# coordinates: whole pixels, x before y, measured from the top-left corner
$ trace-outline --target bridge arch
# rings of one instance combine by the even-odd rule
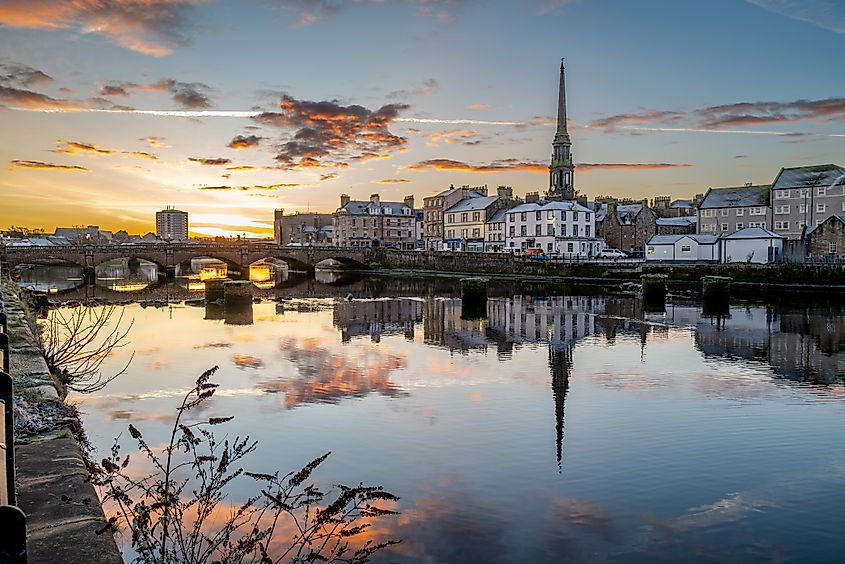
[[[254,254],[249,257],[250,262],[247,267],[262,261],[269,259],[274,259],[286,263],[290,269],[300,271],[309,271],[309,264],[284,253],[257,253],[259,254]]]
[[[368,266],[359,260],[343,256],[328,256],[324,257],[316,257],[320,260],[315,264],[316,268],[327,261],[335,261],[345,268],[349,269],[360,270],[364,269]]]
[[[115,255],[95,255],[93,266],[95,268],[109,262],[122,259],[137,260],[144,260],[155,265],[160,269],[166,268],[165,267],[161,260],[162,257],[145,253],[115,252]]]

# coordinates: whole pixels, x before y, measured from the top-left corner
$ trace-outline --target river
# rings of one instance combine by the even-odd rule
[[[146,286],[130,296],[123,316],[134,321],[130,345],[107,359],[103,371],[117,370],[135,353],[127,373],[93,395],[76,395],[91,444],[104,456],[117,435],[128,446],[127,424],[133,423],[153,445],[163,444],[179,398],[205,368],[220,366],[214,380],[222,386],[201,417],[235,415],[225,431],[257,438],[260,447],[244,464],[253,471],[294,470],[326,451],[333,453],[314,476],[321,484],[374,482],[399,495],[401,516],[383,521],[380,534],[404,541],[377,559],[386,562],[732,561],[736,560],[835,561],[845,554],[845,379],[845,302],[801,294],[734,299],[726,316],[705,317],[696,300],[676,298],[661,312],[643,312],[637,299],[592,288],[549,287],[518,282],[493,283],[484,319],[464,319],[455,278],[351,277],[321,273],[322,281],[285,273],[259,291],[260,301],[235,312],[191,299],[202,294],[179,282],[163,284],[143,274],[137,276]],[[117,295],[115,283],[72,289],[77,276],[39,271],[29,281],[52,277],[60,301]],[[245,480],[234,484],[231,497],[240,500],[253,493]]]

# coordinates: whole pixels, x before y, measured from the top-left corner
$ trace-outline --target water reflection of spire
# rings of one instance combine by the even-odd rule
[[[549,345],[549,365],[552,378],[552,386],[555,408],[556,452],[556,458],[559,471],[562,471],[562,460],[564,433],[564,425],[565,405],[572,365],[572,344],[564,343]]]

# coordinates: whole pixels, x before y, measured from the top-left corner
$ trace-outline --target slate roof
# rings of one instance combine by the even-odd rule
[[[845,185],[845,168],[837,165],[829,164],[819,165],[785,168],[783,167],[772,185],[772,189],[826,186]]]
[[[744,228],[727,235],[722,235],[722,239],[730,240],[747,239],[766,239],[770,238],[781,239],[785,239],[785,237],[781,235],[764,228],[755,227],[751,228]]]
[[[647,243],[649,245],[674,244],[682,239],[687,238],[691,239],[699,244],[716,244],[719,238],[719,235],[701,234],[675,234],[671,235],[655,235],[650,238]]]
[[[506,211],[509,212],[515,212],[517,213],[535,211],[548,211],[553,210],[574,211],[593,212],[592,209],[583,206],[572,200],[566,200],[562,201],[551,201],[539,203],[532,202],[528,203],[524,203]]]
[[[710,188],[699,206],[699,209],[728,208],[759,206],[763,206],[767,205],[769,188],[770,190],[771,185],[754,185],[750,186],[746,186],[715,188]]]
[[[682,216],[684,217],[664,218],[657,218],[656,225],[661,226],[686,227],[697,224],[697,216]]]
[[[616,208],[617,221],[622,225],[633,225],[635,222],[637,217],[642,210],[642,204],[618,204]],[[602,203],[596,211],[596,222],[603,222],[607,213],[607,203]]]
[[[470,211],[479,211],[485,209],[498,200],[498,196],[482,196],[480,197],[473,197],[462,200],[446,210],[445,213],[463,212]]]
[[[506,220],[506,213],[511,210],[499,209],[486,223],[504,223]]]
[[[694,207],[694,200],[679,199],[674,201],[670,203],[670,208],[675,209],[688,209]]]
[[[369,210],[377,207],[381,207],[380,215],[397,216],[407,216],[402,213],[402,209],[408,207],[402,202],[396,202],[380,201],[378,206],[367,199],[366,201],[350,201],[343,209],[351,215],[377,215],[371,214]],[[388,209],[393,213],[385,213]]]
[[[809,235],[819,227],[828,221],[837,220],[845,224],[845,216],[839,215],[833,215],[825,220],[820,224],[814,225],[807,228],[805,235]]]

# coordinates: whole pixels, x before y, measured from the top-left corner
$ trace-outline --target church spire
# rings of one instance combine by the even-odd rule
[[[553,152],[550,167],[550,181],[549,196],[571,201],[575,197],[574,180],[574,165],[572,161],[571,146],[571,140],[567,128],[565,77],[564,59],[561,59],[559,86],[557,125],[555,136],[553,140]]]
[[[564,60],[562,57],[561,61],[559,83],[559,94],[557,120],[557,128],[554,143],[571,143],[567,128],[566,98],[565,81],[565,73]]]

